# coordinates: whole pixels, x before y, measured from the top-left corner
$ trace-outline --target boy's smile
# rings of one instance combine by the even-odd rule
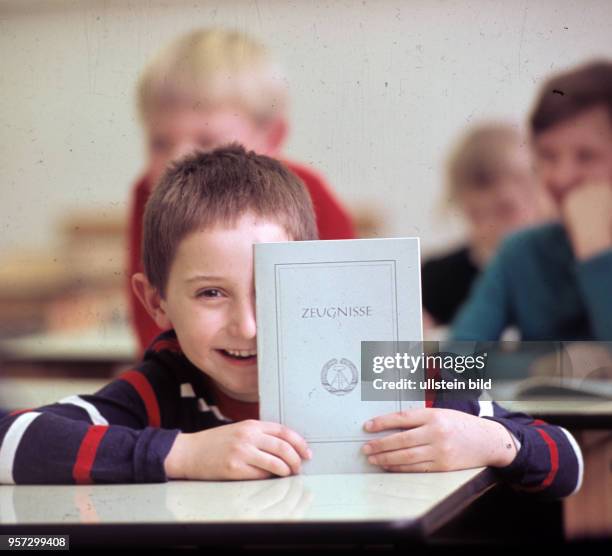
[[[239,218],[236,223],[191,233],[181,241],[170,270],[165,296],[160,305],[169,322],[175,330],[183,352],[194,365],[211,377],[222,391],[236,399],[244,401],[258,401],[255,301],[253,270],[253,243],[288,241],[287,233],[281,226],[272,220],[248,213]]]

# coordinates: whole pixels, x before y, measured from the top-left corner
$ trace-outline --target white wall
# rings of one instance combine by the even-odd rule
[[[292,133],[286,152],[293,158],[312,163],[326,174],[340,196],[349,203],[376,198],[387,209],[388,235],[420,235],[426,251],[447,241],[457,228],[440,215],[437,203],[441,192],[442,161],[453,138],[465,125],[490,117],[523,121],[539,83],[548,73],[591,57],[612,55],[612,3],[606,0],[446,1],[397,0],[359,1],[258,0],[162,1],[157,0],[55,1],[0,0],[0,192],[0,251],[24,243],[40,247],[54,241],[50,230],[64,209],[76,206],[106,208],[126,205],[129,186],[144,164],[140,132],[133,107],[134,83],[140,69],[154,51],[175,36],[196,26],[229,25],[265,40],[288,70],[292,92]]]

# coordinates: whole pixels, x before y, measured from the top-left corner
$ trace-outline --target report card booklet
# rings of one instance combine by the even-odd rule
[[[313,458],[302,465],[304,473],[328,473],[379,472],[380,468],[370,465],[361,451],[362,444],[378,435],[364,432],[363,424],[372,417],[423,405],[423,401],[403,401],[399,396],[381,401],[361,401],[361,341],[421,341],[422,337],[419,242],[417,238],[398,238],[267,243],[255,244],[255,268],[258,360],[260,403],[260,419],[284,424],[302,435],[313,452]]]

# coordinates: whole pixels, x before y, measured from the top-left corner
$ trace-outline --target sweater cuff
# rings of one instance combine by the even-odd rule
[[[521,426],[511,420],[499,417],[486,416],[482,418],[497,422],[504,426],[509,432],[512,437],[513,441],[516,440],[515,444],[518,448],[517,454],[512,462],[508,465],[504,467],[492,467],[495,472],[502,480],[517,484],[521,483],[524,476],[529,457],[529,446],[525,443],[523,431]]]
[[[580,267],[584,266],[599,265],[607,265],[606,269],[609,269],[612,262],[612,249],[606,249],[586,259],[577,261],[577,265]]]
[[[164,468],[164,462],[176,438],[181,431],[178,429],[163,429],[152,427],[147,427],[140,434],[135,448],[134,457],[134,474],[135,482],[141,483],[160,482],[165,482],[168,480]]]

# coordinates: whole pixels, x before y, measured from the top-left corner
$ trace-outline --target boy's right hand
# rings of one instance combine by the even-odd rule
[[[304,439],[294,431],[280,424],[255,420],[247,420],[193,433],[179,433],[164,463],[166,474],[169,479],[220,480],[239,480],[268,478],[272,476],[286,476],[299,473],[302,459],[310,459],[311,453]]]

